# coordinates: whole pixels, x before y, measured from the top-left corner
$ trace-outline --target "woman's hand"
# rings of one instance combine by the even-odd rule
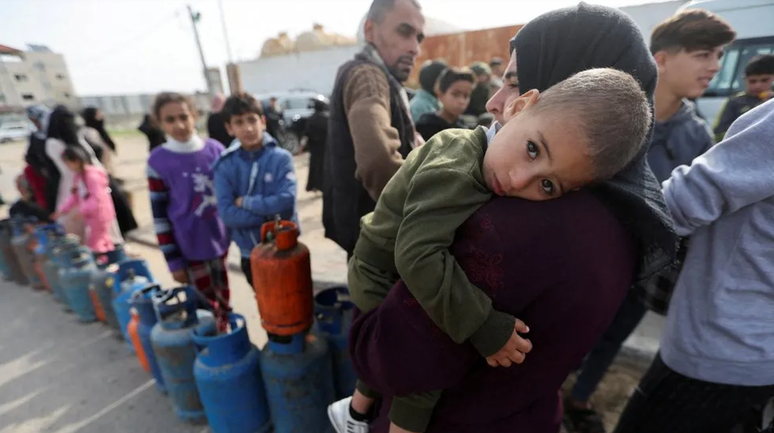
[[[520,364],[525,360],[526,354],[532,350],[532,343],[527,339],[523,339],[518,333],[529,333],[529,327],[520,320],[516,319],[514,330],[510,338],[503,348],[496,353],[486,358],[488,364],[492,367],[509,367],[514,364]]]

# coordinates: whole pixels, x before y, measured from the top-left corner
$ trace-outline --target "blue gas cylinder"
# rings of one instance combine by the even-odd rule
[[[129,302],[133,293],[145,287],[153,279],[145,260],[137,259],[132,259],[120,262],[114,278],[114,288],[115,294],[111,304],[117,318],[120,330],[130,351],[134,354],[134,349],[127,331],[127,326],[131,318],[130,310],[131,306]]]
[[[0,222],[0,252],[6,265],[4,272],[4,276],[8,280],[14,281],[23,285],[26,278],[23,274],[22,270],[12,244],[13,230],[12,224],[10,219],[5,219]]]
[[[131,300],[132,307],[136,310],[139,317],[139,321],[137,331],[143,350],[152,374],[156,382],[157,389],[162,393],[166,393],[166,389],[163,380],[159,366],[154,353],[151,341],[151,333],[153,328],[158,322],[157,316],[153,304],[153,296],[161,291],[160,285],[156,283],[149,283],[146,287],[134,293]]]
[[[274,426],[275,433],[333,432],[327,414],[327,406],[334,401],[335,396],[329,347],[325,337],[315,334],[306,335],[300,333],[292,336],[288,342],[283,342],[270,340],[261,352],[262,375],[266,386],[266,392]]]
[[[349,332],[351,325],[354,308],[354,304],[350,299],[347,287],[343,286],[336,286],[321,291],[315,297],[316,329],[328,338],[333,366],[333,373],[336,395],[336,399],[341,399],[353,395],[357,378],[350,357],[348,346]]]
[[[60,263],[71,251],[79,247],[79,239],[75,236],[67,236],[61,237],[51,236],[47,245],[47,254],[48,258],[43,264],[43,272],[56,299],[64,304],[69,311],[65,295],[62,289],[59,277],[59,270],[63,267]]]
[[[200,422],[206,419],[195,382],[193,371],[197,352],[191,337],[191,331],[197,329],[202,336],[217,332],[213,314],[203,310],[197,311],[196,307],[199,302],[198,293],[192,287],[184,286],[158,293],[152,298],[158,321],[151,331],[151,343],[163,380],[173,404],[176,415],[184,421]]]
[[[14,251],[19,263],[23,277],[22,285],[28,284],[35,288],[40,287],[41,282],[34,272],[33,264],[34,258],[33,254],[29,249],[29,244],[31,236],[27,228],[29,223],[25,220],[12,218],[11,223],[13,230],[13,235],[11,242]]]
[[[256,347],[250,342],[244,317],[234,313],[229,313],[228,318],[231,332],[219,335],[202,333],[198,330],[192,331],[192,337],[198,351],[194,369],[194,374],[199,395],[205,411],[207,419],[213,433],[259,433],[269,432],[271,428],[270,418],[260,366],[260,354]]]
[[[95,267],[91,252],[87,247],[80,247],[72,251],[67,261],[68,265],[59,270],[59,280],[61,287],[69,306],[77,315],[81,322],[92,322],[96,320],[95,310],[89,294],[89,286]]]
[[[111,327],[115,329],[119,329],[119,323],[115,312],[112,305],[115,282],[114,284],[115,273],[118,268],[117,263],[127,259],[124,249],[122,245],[116,245],[114,250],[107,253],[95,254],[95,261],[97,268],[92,276],[90,286],[90,290],[103,310],[105,317],[105,322]]]

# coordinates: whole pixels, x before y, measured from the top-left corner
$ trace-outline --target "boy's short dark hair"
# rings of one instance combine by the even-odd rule
[[[610,68],[597,68],[580,72],[546,90],[539,98],[533,113],[545,112],[560,119],[568,119],[575,122],[584,131],[593,167],[592,175],[595,181],[603,181],[611,178],[626,166],[640,151],[645,143],[652,120],[652,112],[647,96],[635,78],[627,73]]]
[[[224,104],[222,111],[225,122],[230,122],[233,116],[237,116],[249,113],[254,113],[260,116],[263,116],[263,111],[261,103],[253,96],[246,92],[237,92],[228,97]]]
[[[770,54],[766,54],[764,55],[757,55],[751,58],[745,69],[745,75],[746,77],[758,75],[769,75],[774,74],[774,55]]]
[[[476,84],[476,78],[471,70],[467,68],[448,68],[438,77],[438,85],[440,92],[444,93],[448,91],[451,86],[456,82],[461,81],[467,81],[473,84]]]
[[[434,94],[434,87],[439,77],[448,67],[445,61],[440,59],[430,61],[429,59],[421,68],[419,74],[419,82],[422,89],[431,94]]]
[[[660,51],[676,51],[685,50],[689,52],[700,50],[714,49],[728,44],[735,39],[736,33],[724,19],[710,12],[700,9],[689,9],[675,15],[658,25],[651,34],[650,50],[653,55]]]
[[[192,113],[196,113],[196,107],[191,98],[185,95],[175,92],[161,92],[155,97],[153,105],[153,113],[156,119],[160,122],[160,111],[166,104],[173,103],[182,103],[186,104]]]

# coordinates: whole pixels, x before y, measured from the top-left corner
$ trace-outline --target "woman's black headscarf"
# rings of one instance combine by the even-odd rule
[[[637,79],[648,96],[652,110],[654,92],[657,81],[657,68],[640,32],[632,20],[624,13],[612,8],[581,3],[579,5],[546,13],[526,24],[511,42],[511,51],[516,50],[516,56],[519,87],[525,91],[533,88],[542,91],[580,71],[593,68],[610,67],[629,73]],[[652,137],[653,127],[652,123],[646,145],[632,162],[611,180],[593,187],[594,192],[612,209],[622,223],[638,240],[640,255],[637,280],[645,279],[675,260],[677,237],[673,229],[673,223],[659,185],[648,164],[646,157]]]
[[[56,107],[51,114],[48,127],[47,138],[54,138],[60,140],[69,146],[76,145],[80,145],[78,134],[78,127],[76,123],[74,114],[64,106],[61,105]]]
[[[97,115],[98,109],[94,107],[89,107],[83,110],[82,115],[86,126],[95,129],[99,134],[106,145],[114,152],[116,151],[116,146],[104,127],[104,119],[97,119]]]

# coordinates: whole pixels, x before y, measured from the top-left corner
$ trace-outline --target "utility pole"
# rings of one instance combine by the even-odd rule
[[[221,22],[228,56],[228,63],[233,63],[233,57],[230,45],[229,37],[227,29],[224,9],[222,0],[218,0],[218,6],[219,4]]]
[[[211,83],[209,77],[208,70],[201,44],[197,25],[200,19],[201,15],[199,12],[193,12],[193,11],[190,5],[187,6],[192,23],[195,39],[200,56],[204,76],[207,87],[208,92],[212,98],[212,89]]]

